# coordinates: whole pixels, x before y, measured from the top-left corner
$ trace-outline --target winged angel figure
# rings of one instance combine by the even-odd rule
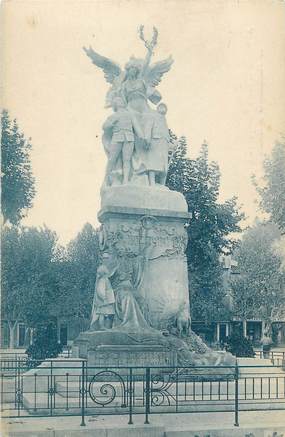
[[[103,70],[105,79],[111,86],[106,96],[106,107],[113,107],[114,113],[105,121],[103,128],[104,132],[103,142],[108,158],[105,182],[105,186],[132,182],[139,179],[141,184],[144,179],[148,185],[154,185],[158,180],[156,176],[161,176],[165,171],[165,154],[168,154],[168,147],[164,147],[163,151],[156,150],[153,145],[152,130],[156,130],[156,139],[160,135],[168,141],[168,130],[166,122],[162,123],[166,111],[158,106],[157,112],[150,104],[157,105],[161,100],[161,95],[156,89],[165,73],[169,71],[173,62],[171,57],[151,65],[150,63],[157,40],[158,33],[156,28],[153,29],[153,37],[151,41],[146,41],[143,32],[143,26],[141,26],[139,32],[147,50],[146,59],[131,57],[123,69],[115,62],[105,57],[100,55],[91,48],[84,48],[85,52],[95,65]],[[155,129],[157,126],[165,126],[161,129]],[[162,142],[156,142],[156,146]],[[165,176],[159,180],[165,180]],[[164,109],[167,106],[163,104]]]

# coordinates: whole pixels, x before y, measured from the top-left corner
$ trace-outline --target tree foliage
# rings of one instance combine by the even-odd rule
[[[254,177],[254,183],[261,198],[260,206],[263,210],[270,215],[271,220],[278,225],[282,233],[285,234],[285,143],[277,142],[273,148],[271,156],[266,158],[263,165],[264,169],[263,186],[259,186]]]
[[[279,240],[275,241],[273,247],[275,253],[279,258],[280,256],[281,264],[281,272],[282,270],[285,274],[285,235],[283,234]]]
[[[270,322],[278,319],[278,314],[280,310],[285,304],[285,272],[282,268],[282,256],[276,251],[275,244],[280,240],[280,232],[278,228],[274,223],[256,222],[254,226],[245,232],[235,256],[238,263],[239,273],[232,282],[232,288],[234,303],[234,310],[236,315],[243,319],[256,318]]]
[[[226,308],[221,304],[225,294],[222,284],[222,267],[220,261],[220,255],[226,251],[231,252],[235,246],[235,241],[230,235],[235,232],[240,232],[239,222],[244,218],[237,205],[237,199],[234,197],[221,204],[218,200],[220,185],[220,174],[218,165],[214,162],[209,162],[208,155],[208,146],[203,144],[197,160],[187,158],[187,145],[185,137],[181,137],[178,143],[176,137],[172,134],[172,142],[176,142],[177,146],[170,162],[167,184],[169,188],[183,193],[186,199],[191,218],[189,222],[187,256],[189,276],[189,285],[193,319],[210,321],[214,314],[216,318],[225,316]]]
[[[9,221],[13,225],[19,224],[20,220],[26,215],[27,209],[31,207],[35,192],[35,183],[31,168],[30,157],[30,151],[31,147],[30,140],[26,140],[23,133],[21,133],[16,120],[11,121],[7,110],[3,110],[1,120],[2,131],[1,138],[1,174],[2,196],[2,212],[5,222]]]
[[[70,242],[67,248],[67,265],[70,273],[68,278],[70,298],[70,308],[76,317],[83,317],[90,318],[92,302],[94,293],[96,276],[99,259],[99,246],[98,233],[88,222],[79,233],[75,239]]]
[[[86,224],[83,229],[65,250],[57,244],[57,235],[46,227],[40,229],[24,227],[4,227],[2,237],[2,318],[8,322],[11,336],[18,322],[25,322],[29,328],[34,328],[40,332],[58,319],[74,317],[81,319],[90,317],[91,308],[94,291],[99,252],[97,233],[91,225]]]
[[[45,227],[40,229],[21,227],[18,228],[14,227],[4,227],[2,235],[2,292],[1,296],[2,300],[2,313],[5,319],[12,323],[19,321],[23,321],[27,323],[29,327],[34,327],[40,322],[48,319],[49,314],[57,293],[57,287],[56,278],[54,274],[54,268],[56,249],[56,234]]]

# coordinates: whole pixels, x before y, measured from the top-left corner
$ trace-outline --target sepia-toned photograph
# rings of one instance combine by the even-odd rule
[[[285,0],[3,0],[0,7],[1,123],[1,243],[0,436],[8,437],[285,437]]]

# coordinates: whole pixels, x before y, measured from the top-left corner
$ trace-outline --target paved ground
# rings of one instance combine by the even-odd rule
[[[185,432],[189,431],[195,431],[204,433],[200,436],[209,435],[202,432],[208,430],[223,430],[227,434],[213,434],[216,435],[224,435],[228,437],[235,435],[244,435],[245,431],[250,432],[257,429],[276,429],[280,432],[285,432],[285,415],[284,411],[262,411],[257,412],[241,412],[239,417],[240,427],[238,428],[234,427],[234,417],[233,413],[208,413],[176,414],[154,415],[150,417],[150,425],[144,425],[144,416],[137,415],[133,417],[134,425],[128,425],[128,416],[96,416],[86,417],[86,427],[80,427],[80,417],[25,418],[21,419],[11,419],[3,420],[3,437],[8,435],[15,436],[25,435],[30,437],[41,435],[37,433],[46,431],[43,435],[53,435],[76,436],[81,434],[98,436],[105,435],[109,435],[106,430],[116,430],[116,435],[122,437],[129,435],[128,429],[136,429],[145,430],[146,435],[164,435],[168,436],[177,435],[193,435]],[[161,433],[152,434],[155,427]],[[55,429],[65,434],[54,434]],[[166,434],[162,431],[162,427],[166,430]],[[273,433],[265,435],[273,437]],[[235,430],[243,433],[236,434]],[[141,432],[137,435],[144,435]],[[278,437],[283,434],[277,434]],[[105,429],[105,434],[102,433]]]

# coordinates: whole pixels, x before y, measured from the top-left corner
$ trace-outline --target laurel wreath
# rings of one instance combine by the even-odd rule
[[[148,50],[152,51],[157,44],[158,36],[158,31],[156,27],[153,27],[153,33],[152,40],[150,41],[146,40],[144,34],[144,25],[141,25],[139,28],[139,35],[140,39],[144,42],[145,46]]]

